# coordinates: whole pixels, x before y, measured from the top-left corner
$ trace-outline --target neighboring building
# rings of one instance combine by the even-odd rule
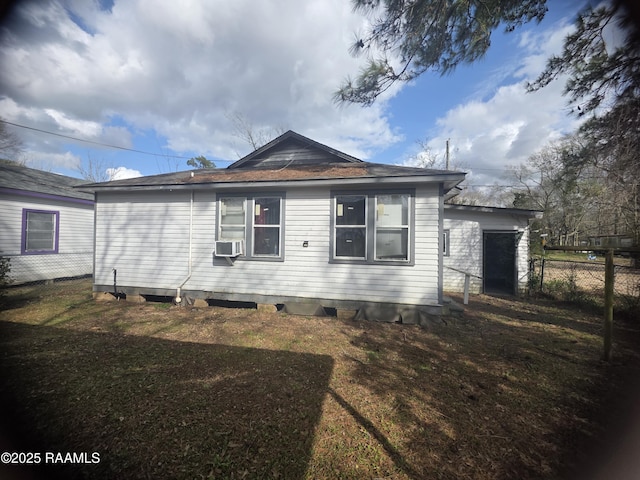
[[[74,188],[85,181],[0,161],[0,255],[10,259],[11,270],[10,275],[11,283],[18,284],[30,282],[91,275],[93,270],[93,252],[94,208],[93,195]]]
[[[637,246],[633,235],[627,234],[612,234],[608,235],[593,235],[589,236],[587,246],[595,249],[600,248],[628,248]]]
[[[441,312],[445,279],[443,240],[446,211],[444,197],[464,179],[464,173],[367,163],[290,131],[225,169],[199,170],[136,178],[89,185],[96,193],[96,229],[94,291],[131,295],[146,295],[254,302],[265,304],[285,304],[293,302],[314,302],[326,307],[356,309],[364,304],[412,307],[434,313]],[[528,227],[518,224],[517,229],[523,231]]]

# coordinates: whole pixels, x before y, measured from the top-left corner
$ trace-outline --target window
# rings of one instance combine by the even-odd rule
[[[262,197],[253,199],[253,207],[254,211],[253,220],[253,255],[279,256],[281,220],[280,207],[281,199],[278,197]]]
[[[22,254],[45,254],[58,252],[58,242],[59,212],[23,209],[23,216],[22,247]]]
[[[394,193],[381,194],[338,194],[334,196],[332,222],[334,231],[332,261],[391,262],[409,263],[411,259],[410,251],[411,241],[411,193]]]
[[[443,256],[449,256],[450,252],[450,229],[449,231],[448,229],[443,231],[442,240],[442,248]]]
[[[219,198],[219,217],[218,240],[245,240],[245,258],[282,259],[283,217],[283,195],[265,195],[263,196],[228,196]]]
[[[376,203],[376,249],[375,256],[376,260],[396,260],[407,261],[409,257],[408,253],[409,221],[409,195],[396,194],[394,195],[379,195],[375,197]]]
[[[246,201],[244,198],[233,197],[229,198],[222,198],[220,201],[220,224],[218,240],[244,240],[245,236],[245,226],[246,220],[245,207]]]
[[[366,217],[366,196],[360,195],[336,196],[335,226],[336,224],[335,234],[336,238],[335,243],[336,247],[335,252],[335,257],[355,258],[366,259],[367,234]]]

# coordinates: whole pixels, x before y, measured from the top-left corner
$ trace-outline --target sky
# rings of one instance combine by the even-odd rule
[[[26,0],[17,2],[0,27],[0,117],[13,125],[7,127],[23,140],[22,160],[25,165],[77,177],[92,166],[116,179],[189,169],[187,159],[201,155],[223,168],[253,150],[239,135],[233,119],[241,119],[256,132],[266,131],[275,135],[289,129],[363,160],[386,164],[415,165],[426,149],[442,165],[448,139],[452,167],[467,172],[469,188],[503,182],[502,177],[507,167],[520,165],[549,142],[575,130],[578,124],[562,94],[564,83],[561,79],[535,93],[526,93],[525,84],[538,76],[550,55],[558,54],[584,1],[548,0],[549,11],[541,24],[531,23],[509,34],[496,30],[487,56],[475,64],[459,67],[445,78],[427,72],[410,84],[396,85],[370,107],[334,104],[333,94],[347,76],[356,76],[365,59],[352,57],[348,51],[356,36],[366,31],[368,19],[353,11],[350,0],[61,0]]]

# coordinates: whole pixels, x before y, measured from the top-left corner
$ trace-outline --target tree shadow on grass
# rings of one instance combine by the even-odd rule
[[[366,352],[372,352],[367,362],[352,362],[352,375],[356,382],[374,394],[379,401],[387,402],[390,418],[383,429],[379,424],[375,436],[382,445],[400,429],[406,432],[404,445],[396,445],[390,454],[403,460],[395,463],[411,478],[490,478],[499,479],[522,478],[586,478],[574,476],[578,464],[585,461],[598,443],[597,439],[607,427],[610,416],[604,416],[608,405],[620,406],[613,400],[631,387],[630,381],[640,368],[637,355],[625,354],[624,367],[601,365],[597,343],[570,344],[566,336],[580,338],[581,331],[595,328],[577,320],[562,329],[531,329],[531,322],[544,320],[531,318],[531,306],[513,302],[511,309],[488,305],[478,308],[478,313],[443,325],[434,325],[428,332],[412,327],[402,327],[402,332],[374,324],[363,326],[363,332],[350,343]],[[552,345],[564,355],[542,349],[537,345]],[[566,352],[561,348],[565,343],[572,346]],[[436,452],[432,457],[423,452]]]
[[[72,331],[65,329],[0,322],[0,390],[3,412],[1,436],[5,436],[5,451],[42,452],[42,461],[33,471],[4,466],[7,474],[31,473],[36,478],[256,478],[303,478],[309,462],[314,435],[333,368],[333,360],[330,356],[163,340],[155,338]],[[86,452],[89,462],[72,465],[45,465],[44,452]],[[99,454],[100,463],[91,463],[93,451]]]

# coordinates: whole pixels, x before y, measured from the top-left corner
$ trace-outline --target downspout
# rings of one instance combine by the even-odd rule
[[[175,300],[176,305],[182,302],[181,294],[181,290],[187,282],[188,282],[192,275],[192,247],[193,225],[193,216],[194,194],[194,190],[191,190],[190,199],[189,231],[188,258],[188,272],[186,277],[177,289]]]

